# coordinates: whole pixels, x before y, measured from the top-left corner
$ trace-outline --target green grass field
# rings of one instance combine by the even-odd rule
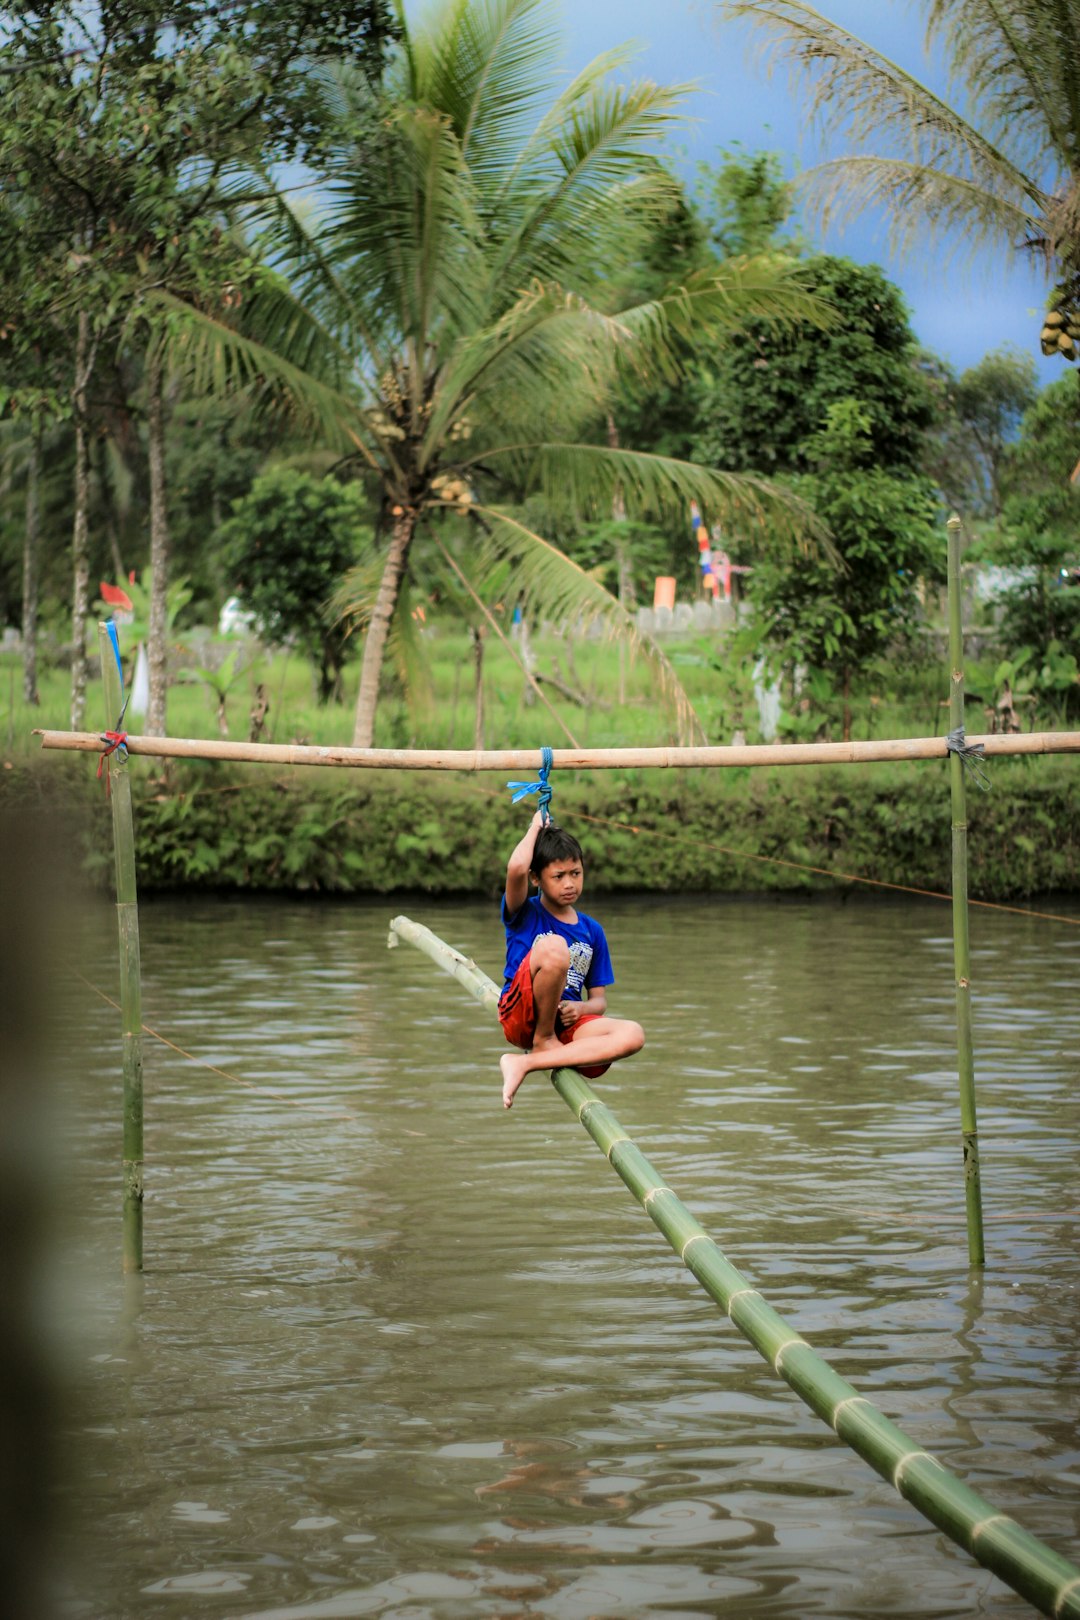
[[[555,714],[528,687],[509,650],[491,636],[484,642],[482,745],[491,748],[578,744],[591,747],[659,745],[679,740],[674,706],[665,700],[656,666],[610,642],[538,632],[533,637],[533,654],[542,689]],[[437,622],[420,632],[426,672],[409,699],[393,666],[385,670],[377,724],[379,747],[473,747],[477,722],[473,643],[465,631]],[[346,667],[344,704],[317,705],[311,665],[299,655],[246,642],[225,700],[226,735],[238,740],[248,737],[255,686],[261,683],[270,699],[262,741],[350,744],[360,665],[355,660]],[[662,650],[689,697],[709,742],[726,744],[739,732],[749,743],[761,740],[750,662],[736,657],[722,637],[690,635],[664,638]],[[924,663],[876,668],[853,685],[851,704],[854,737],[933,734],[944,729],[945,671]],[[33,728],[68,729],[71,677],[66,669],[42,666],[38,708],[23,702],[20,657],[11,652],[0,655],[0,737],[6,758],[19,760],[36,749]],[[168,734],[189,737],[220,737],[218,695],[196,673],[196,664],[218,667],[238,642],[202,633],[194,649],[178,643],[168,701]],[[834,696],[791,715],[788,722],[807,736],[840,737],[840,703]],[[95,657],[88,692],[87,728],[111,726],[116,716],[106,717]],[[138,733],[141,718],[129,712],[126,729]],[[126,673],[130,679],[130,649],[124,648]]]

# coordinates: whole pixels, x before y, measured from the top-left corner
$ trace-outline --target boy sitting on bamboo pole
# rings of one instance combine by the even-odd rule
[[[508,1108],[527,1073],[566,1066],[578,1069],[589,1079],[603,1073],[611,1062],[640,1050],[646,1037],[639,1023],[606,1015],[606,989],[614,980],[607,943],[601,924],[576,909],[583,887],[583,856],[578,840],[537,813],[508,860],[502,913],[507,945],[505,981],[499,1004],[499,1018],[508,1042],[524,1050],[501,1057],[504,1107]],[[573,1046],[573,1060],[567,1061],[566,1047]],[[530,881],[538,891],[530,897]]]

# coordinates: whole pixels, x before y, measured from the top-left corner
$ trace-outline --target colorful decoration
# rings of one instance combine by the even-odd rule
[[[703,588],[712,593],[714,599],[718,599],[720,586],[713,568],[713,559],[709,533],[705,526],[700,510],[696,502],[691,501],[691,522],[692,532],[698,545]]]
[[[715,525],[710,536],[697,503],[691,501],[691,528],[698,545],[703,588],[711,593],[714,599],[718,601],[722,587],[725,602],[731,603],[732,598],[732,575],[752,572],[749,567],[733,564],[727,553],[720,545],[722,534],[719,524]]]

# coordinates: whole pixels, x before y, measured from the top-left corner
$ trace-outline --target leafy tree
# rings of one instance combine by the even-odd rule
[[[149,481],[150,555],[155,587],[150,644],[151,702],[148,731],[165,730],[164,620],[170,547],[165,476],[166,372],[157,295],[162,288],[215,309],[238,299],[253,263],[226,228],[233,212],[252,196],[244,174],[276,156],[309,155],[322,126],[321,101],[311,59],[330,48],[366,65],[378,62],[386,29],[385,0],[285,6],[273,0],[239,0],[224,11],[207,0],[162,0],[146,4],[47,0],[7,15],[0,39],[0,289],[19,341],[25,343],[26,313],[46,315],[73,355],[68,392],[75,428],[72,725],[82,725],[85,685],[85,622],[89,599],[90,448],[96,370],[123,344],[141,357]]]
[[[1034,404],[1038,391],[1034,359],[1013,348],[1005,347],[989,354],[957,377],[945,362],[927,356],[923,365],[937,399],[936,421],[927,442],[927,467],[950,506],[973,518],[998,518],[1002,510],[1002,471],[1010,443],[1015,439],[1024,412]]]
[[[792,244],[778,235],[792,208],[792,186],[783,180],[779,155],[771,152],[745,152],[737,145],[721,151],[719,165],[699,164],[694,196],[686,195],[673,174],[673,201],[667,214],[655,225],[636,263],[629,267],[628,289],[640,297],[651,297],[686,274],[715,267],[723,260],[767,254],[793,254]],[[702,365],[708,366],[713,349],[726,347],[725,333],[714,344],[710,332],[697,330],[674,342],[679,362],[678,375],[646,381],[633,375],[623,379],[613,412],[623,444],[691,460],[700,427],[698,398],[690,382]],[[686,514],[672,535],[678,556],[686,553]],[[696,557],[689,557],[688,577],[696,578]]]
[[[925,244],[928,232],[953,245],[959,235],[973,252],[993,248],[1004,257],[1034,256],[1044,264],[1057,310],[1052,343],[1044,326],[1044,348],[1076,358],[1077,348],[1066,328],[1073,323],[1080,338],[1080,104],[1076,76],[1080,50],[1080,0],[1009,0],[923,0],[927,50],[942,54],[972,113],[968,117],[847,28],[827,18],[805,0],[725,0],[726,15],[756,21],[796,83],[806,86],[809,114],[823,129],[842,132],[856,152],[821,164],[804,177],[808,198],[824,221],[856,217],[872,207],[883,206],[892,223],[893,241],[902,248]]]
[[[808,471],[818,449],[810,443],[825,421],[830,405],[854,398],[866,419],[871,461],[889,473],[915,470],[920,464],[925,433],[933,418],[932,392],[915,365],[916,349],[903,296],[879,268],[828,255],[814,255],[800,262],[801,280],[843,313],[843,321],[824,333],[801,322],[782,332],[758,322],[701,361],[694,384],[699,426],[692,453],[703,461],[757,472],[788,474]]]
[[[1055,648],[1067,652],[1080,646],[1080,586],[1077,582],[1080,559],[1080,490],[1072,481],[1080,444],[1080,376],[1073,373],[1045,387],[1023,416],[1018,437],[1004,452],[1001,471],[1003,515],[985,548],[992,559],[1021,573],[1019,579],[1001,595],[1001,632],[1011,652],[1027,648],[1038,667],[1055,664]],[[1080,701],[1080,688],[1069,682],[1074,712]],[[1055,685],[1052,670],[1046,681]]]
[[[779,153],[761,150],[746,153],[737,142],[732,148],[721,150],[721,163],[715,167],[703,164],[698,167],[698,195],[709,224],[709,237],[721,257],[758,254],[768,251],[791,251],[791,244],[781,239],[780,232],[792,212],[794,186],[783,177],[783,165]]]
[[[940,539],[936,524],[937,503],[931,482],[906,470],[899,474],[877,463],[871,417],[858,399],[838,400],[827,407],[825,426],[801,445],[801,454],[811,469],[797,479],[796,489],[828,523],[841,561],[839,567],[811,558],[785,568],[766,558],[758,563],[751,578],[750,594],[765,637],[789,667],[797,663],[840,679],[844,694],[844,740],[850,736],[850,687],[853,673],[911,631],[918,617],[917,579],[941,574]]]
[[[366,537],[367,502],[359,489],[287,468],[276,468],[255,479],[248,494],[233,503],[233,513],[218,532],[225,564],[240,596],[255,616],[263,636],[273,643],[297,643],[313,661],[318,671],[318,696],[321,703],[343,700],[342,675],[346,642],[340,627],[331,623],[327,605],[344,572],[354,563]]]
[[[504,506],[538,486],[586,515],[610,514],[614,492],[645,514],[685,509],[691,494],[783,539],[814,530],[805,509],[763,482],[589,440],[589,431],[623,367],[643,377],[673,371],[672,335],[737,329],[749,318],[810,319],[826,315],[788,263],[749,261],[685,277],[660,297],[611,311],[608,284],[671,202],[671,183],[648,149],[674,118],[680,92],[651,84],[615,85],[607,74],[623,57],[612,52],[580,73],[552,103],[547,100],[552,37],[538,0],[494,0],[483,6],[458,2],[405,33],[390,69],[374,142],[359,151],[348,129],[370,130],[370,97],[348,74],[337,77],[342,137],[332,157],[326,211],[316,219],[279,206],[273,250],[290,286],[264,279],[235,322],[187,322],[189,376],[210,378],[228,355],[238,387],[257,376],[329,443],[347,449],[381,492],[383,567],[373,598],[359,579],[355,605],[366,626],[354,742],[371,743],[385,648],[418,530],[448,514],[466,515],[481,530],[486,567],[512,558],[522,587],[553,616],[599,616],[634,637],[633,623],[602,588]],[[671,693],[682,691],[658,649],[649,650]]]
[[[829,255],[813,255],[800,262],[805,283],[844,312],[843,323],[825,331],[797,326],[781,335],[759,324],[699,361],[693,382],[699,432],[692,448],[697,457],[782,478],[827,522],[838,556],[780,564],[737,530],[729,534],[728,549],[755,565],[747,588],[754,610],[756,632],[788,671],[804,666],[818,696],[839,682],[845,738],[851,726],[850,690],[854,673],[910,630],[917,611],[916,578],[941,570],[934,530],[934,484],[922,473],[928,431],[935,418],[935,391],[919,359],[902,296],[880,269]],[[758,169],[755,183],[769,184],[768,172]]]

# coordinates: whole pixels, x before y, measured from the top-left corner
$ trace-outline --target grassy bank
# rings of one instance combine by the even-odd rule
[[[171,770],[165,785],[145,761],[133,761],[132,774],[141,891],[240,889],[348,894],[419,890],[435,894],[496,893],[508,850],[529,817],[529,804],[514,807],[500,778],[224,767],[196,763]],[[805,868],[939,890],[949,888],[949,793],[945,762],[921,764],[701,772],[560,773],[554,781],[556,818],[578,833],[586,850],[591,891],[738,892],[833,889],[837,879]],[[1075,759],[994,760],[990,793],[969,793],[971,894],[982,899],[1013,900],[1044,891],[1080,892],[1080,818],[1075,814],[1077,775]],[[88,759],[53,755],[9,765],[0,775],[0,808],[30,804],[53,823],[54,835],[92,883],[107,887],[112,881],[111,824],[104,792]]]

